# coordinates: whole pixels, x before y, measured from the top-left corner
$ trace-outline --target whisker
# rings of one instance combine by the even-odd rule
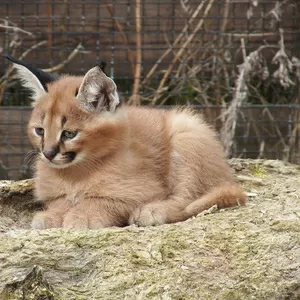
[[[36,158],[39,153],[39,150],[35,149],[34,149],[30,151],[25,155],[24,160],[24,162],[25,164],[29,164]]]

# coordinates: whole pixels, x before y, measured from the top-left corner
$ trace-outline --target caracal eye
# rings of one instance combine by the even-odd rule
[[[43,136],[44,134],[44,129],[40,127],[36,128],[35,127],[35,131],[38,136]]]
[[[77,135],[77,131],[70,131],[64,130],[62,133],[62,138],[68,139],[72,139],[73,138]]]

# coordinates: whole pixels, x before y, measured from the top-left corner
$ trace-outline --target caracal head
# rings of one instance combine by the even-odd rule
[[[59,78],[28,65],[11,57],[6,57],[13,62],[24,87],[31,90],[33,111],[28,126],[28,134],[33,146],[39,150],[41,161],[53,168],[67,168],[72,165],[83,165],[91,169],[95,161],[112,152],[117,147],[118,139],[121,139],[122,133],[120,123],[122,119],[119,107],[120,102],[116,85],[113,80],[104,73],[104,64],[92,68],[82,77],[70,76],[66,75]]]

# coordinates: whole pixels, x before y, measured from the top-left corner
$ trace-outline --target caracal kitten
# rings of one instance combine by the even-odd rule
[[[133,224],[140,226],[157,225],[183,221],[215,205],[221,208],[246,204],[246,195],[236,182],[225,159],[221,144],[217,139],[215,131],[207,125],[199,114],[187,109],[165,110],[121,105],[114,81],[105,75],[102,64],[91,69],[83,77],[67,76],[56,78],[40,70],[31,67],[11,57],[6,57],[13,62],[24,85],[32,91],[33,109],[28,128],[28,134],[33,146],[40,151],[36,164],[35,193],[37,200],[43,202],[45,210],[36,213],[32,222],[32,228],[41,229],[54,227],[92,229]]]

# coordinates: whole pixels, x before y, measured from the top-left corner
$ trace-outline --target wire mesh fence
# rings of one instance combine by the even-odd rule
[[[186,103],[219,105],[231,100],[232,89],[237,73],[236,65],[242,64],[244,57],[259,49],[256,73],[251,77],[273,78],[271,89],[284,76],[294,77],[288,60],[300,57],[300,1],[258,0],[214,0],[192,1],[188,0],[174,1],[170,0],[126,1],[86,1],[72,0],[50,1],[29,1],[11,0],[0,2],[0,52],[23,58],[29,63],[52,72],[82,74],[89,68],[102,61],[108,62],[108,73],[118,84],[125,98],[135,95],[130,100],[145,103],[161,104]],[[28,105],[27,97],[11,92],[18,88],[12,78],[7,85],[1,84],[1,100],[4,105]],[[1,72],[4,76],[9,64],[1,58]],[[285,67],[287,74],[275,73],[279,66]],[[287,77],[282,80],[282,84],[290,84]],[[281,97],[278,101],[286,101],[284,92]],[[274,95],[270,93],[266,99],[271,101]],[[277,60],[271,61],[278,52]]]
[[[229,155],[234,156],[278,158],[300,163],[297,154],[300,150],[299,134],[300,28],[300,3],[296,0],[207,0],[200,1],[184,0],[177,1],[167,0],[121,0],[85,1],[81,0],[33,1],[10,0],[0,2],[0,54],[8,54],[21,59],[34,66],[56,74],[70,73],[81,76],[90,68],[104,60],[107,64],[107,72],[117,83],[121,97],[131,104],[154,105],[199,105],[209,120],[216,125]],[[8,62],[0,57],[0,105],[2,105],[0,121],[0,151],[3,174],[8,172],[10,177],[23,176],[20,171],[25,153],[30,150],[26,135],[26,123],[31,108],[23,107],[30,104],[28,91],[22,89]]]

